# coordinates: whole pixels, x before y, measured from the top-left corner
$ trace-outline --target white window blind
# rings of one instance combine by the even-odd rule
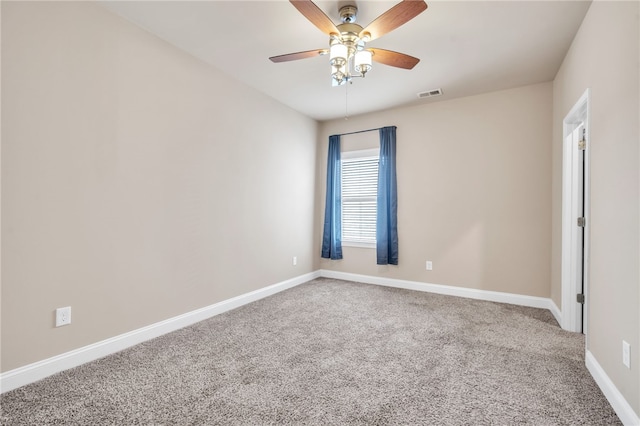
[[[356,245],[375,246],[376,240],[376,215],[378,170],[379,154],[377,150],[367,150],[365,151],[356,151],[343,153],[341,164],[342,170],[342,239],[343,243],[352,243]]]

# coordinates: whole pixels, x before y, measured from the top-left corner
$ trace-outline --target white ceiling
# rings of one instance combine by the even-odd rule
[[[259,1],[102,1],[103,6],[232,76],[308,116],[320,121],[365,113],[404,105],[438,101],[553,80],[564,56],[589,6],[590,1],[428,1],[428,9],[401,27],[371,42],[367,46],[397,51],[420,58],[421,62],[412,70],[405,70],[374,63],[374,67],[364,79],[357,79],[347,87],[331,87],[329,59],[325,56],[284,63],[272,63],[268,58],[275,55],[328,47],[328,38],[285,0]],[[355,1],[333,0],[315,2],[335,23],[339,23],[338,6],[356,3],[359,9],[357,22],[364,27],[398,1]],[[436,98],[418,99],[417,93],[441,87],[445,95]]]

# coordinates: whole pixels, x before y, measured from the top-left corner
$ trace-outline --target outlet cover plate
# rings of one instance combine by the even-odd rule
[[[630,344],[627,342],[623,340],[622,345],[623,364],[628,368],[630,368]]]
[[[71,307],[63,307],[65,308],[60,308],[56,309],[56,327],[67,325],[71,323]]]

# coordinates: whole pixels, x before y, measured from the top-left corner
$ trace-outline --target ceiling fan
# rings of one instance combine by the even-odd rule
[[[398,52],[383,49],[366,47],[367,43],[399,27],[412,19],[428,8],[424,0],[404,0],[385,12],[364,28],[355,23],[358,9],[355,5],[344,5],[339,10],[342,24],[335,25],[317,5],[310,0],[290,0],[294,7],[318,28],[330,36],[329,49],[317,49],[275,56],[268,58],[275,63],[284,62],[330,54],[330,59],[332,82],[334,86],[345,84],[357,75],[352,74],[351,69],[355,70],[362,78],[372,67],[372,60],[382,64],[405,69],[412,69],[420,60],[414,57]]]

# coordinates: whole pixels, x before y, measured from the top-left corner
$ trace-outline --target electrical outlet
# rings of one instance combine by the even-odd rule
[[[295,266],[297,265],[297,258],[295,255],[292,259],[292,263],[294,267]]]
[[[623,363],[626,367],[630,369],[630,344],[627,342],[623,340],[622,345],[622,359]]]
[[[432,261],[426,261],[426,270],[430,270],[429,271],[433,269]]]
[[[71,323],[71,307],[63,307],[65,308],[60,308],[56,309],[56,327],[67,325]]]

